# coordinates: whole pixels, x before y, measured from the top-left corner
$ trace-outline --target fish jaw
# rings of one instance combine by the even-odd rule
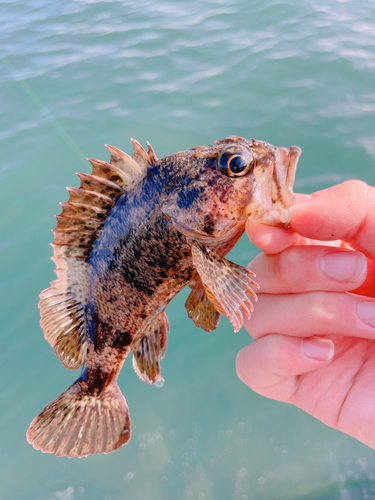
[[[295,197],[293,191],[293,187],[298,161],[302,151],[298,146],[292,146],[289,148],[277,148],[261,141],[256,141],[252,139],[254,150],[266,148],[270,150],[273,149],[273,160],[267,167],[262,170],[258,170],[259,177],[254,195],[254,198],[258,200],[259,204],[259,208],[250,214],[249,219],[271,226],[282,227],[286,229],[290,227],[290,221],[292,208],[295,203]]]

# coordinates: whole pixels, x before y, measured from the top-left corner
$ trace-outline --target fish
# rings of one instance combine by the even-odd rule
[[[260,140],[229,136],[210,145],[197,147],[158,159],[150,143],[146,150],[133,138],[133,156],[106,144],[110,154],[109,162],[89,158],[93,174],[78,173],[80,188],[68,188],[70,201],[61,203],[63,212],[58,216],[52,246],[57,278],[40,296],[41,327],[47,340],[64,366],[69,369],[82,369],[80,378],[35,417],[27,432],[27,440],[36,449],[59,456],[84,457],[93,454],[113,452],[127,443],[131,436],[131,423],[128,406],[117,382],[119,373],[131,350],[134,371],[145,384],[162,385],[161,361],[165,355],[170,328],[165,310],[170,301],[187,285],[192,289],[185,303],[189,319],[208,333],[216,329],[222,314],[228,318],[237,332],[243,324],[243,314],[250,318],[258,286],[251,271],[225,258],[243,234],[248,219],[274,226],[287,227],[294,202],[293,185],[301,150],[298,146],[279,148]]]

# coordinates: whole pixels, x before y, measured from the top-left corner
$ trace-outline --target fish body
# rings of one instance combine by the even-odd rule
[[[230,136],[209,146],[176,153],[158,160],[150,145],[148,153],[133,139],[134,151],[132,158],[116,148],[108,146],[111,156],[110,163],[92,160],[93,175],[80,174],[81,188],[70,188],[70,198],[58,219],[53,247],[58,279],[40,295],[41,323],[46,337],[65,366],[73,370],[83,365],[81,377],[33,420],[27,434],[28,440],[35,448],[61,456],[83,456],[114,451],[130,440],[131,426],[127,403],[117,384],[117,377],[128,354],[133,350],[133,366],[140,379],[149,384],[162,384],[160,360],[165,354],[169,329],[165,308],[173,297],[188,284],[192,289],[186,303],[187,313],[197,326],[209,332],[217,328],[221,313],[228,317],[237,332],[242,325],[242,311],[249,316],[254,308],[249,296],[257,299],[252,287],[257,287],[251,272],[224,258],[244,232],[246,220],[250,218],[272,225],[287,226],[294,199],[292,189],[296,167],[301,150],[297,147],[277,148],[267,143]]]

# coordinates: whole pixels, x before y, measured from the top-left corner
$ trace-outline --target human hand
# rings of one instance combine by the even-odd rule
[[[264,252],[256,257],[248,266],[257,276],[256,281],[260,284],[259,300],[250,320],[244,319],[244,325],[255,341],[241,350],[237,357],[236,365],[239,378],[255,391],[264,396],[293,404],[330,426],[340,430],[375,449],[375,189],[359,181],[350,181],[316,193],[311,196],[297,194],[297,204],[292,211],[291,230],[267,227],[253,222],[247,224],[248,237]]]

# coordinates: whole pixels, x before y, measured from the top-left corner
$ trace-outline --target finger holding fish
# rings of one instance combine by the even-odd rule
[[[341,430],[375,449],[375,390],[373,382],[375,374],[375,259],[374,246],[375,224],[375,189],[359,181],[351,181],[314,194],[295,206],[291,218],[291,229],[265,228],[248,222],[247,229],[252,241],[258,244],[269,255],[261,254],[251,264],[260,285],[259,301],[251,319],[243,322],[255,341],[240,351],[237,357],[237,372],[241,380],[255,391],[267,397],[294,404],[330,426]]]
[[[281,252],[273,255],[261,253],[247,266],[256,274],[258,283],[260,287],[259,294],[293,294],[311,291],[334,291],[347,292],[352,291],[364,283],[367,277],[367,269],[368,261],[364,255],[360,252],[322,246],[292,246]]]

